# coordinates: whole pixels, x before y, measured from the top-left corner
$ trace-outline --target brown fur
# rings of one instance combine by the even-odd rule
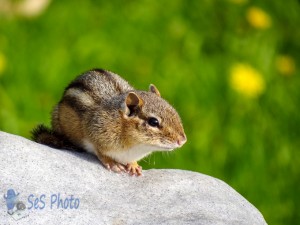
[[[103,164],[108,168],[118,171],[127,170],[134,174],[140,175],[141,169],[135,161],[157,149],[172,149],[182,146],[186,140],[181,120],[176,110],[160,97],[160,93],[154,85],[150,85],[149,92],[136,90],[119,76],[111,72],[103,70],[93,70],[85,73],[77,78],[66,88],[62,99],[54,109],[52,115],[52,130],[38,129],[34,130],[34,140],[38,142],[51,146],[52,141],[60,144],[52,144],[53,147],[64,148],[63,143],[70,143],[79,149],[83,149],[95,153]],[[157,120],[157,126],[150,123],[150,118]]]

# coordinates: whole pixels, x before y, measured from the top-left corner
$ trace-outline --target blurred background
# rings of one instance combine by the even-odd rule
[[[300,77],[299,71],[300,49],[300,10],[299,1],[224,0],[203,0],[199,1],[169,0],[156,1],[144,0],[91,1],[43,0],[0,0],[0,130],[30,138],[30,130],[39,123],[50,125],[50,113],[53,107],[59,100],[66,85],[79,74],[93,68],[105,68],[121,75],[138,89],[147,89],[150,83],[154,83],[163,95],[179,112],[182,118],[188,139],[184,147],[171,153],[155,153],[141,162],[143,168],[173,168],[197,171],[223,180],[233,187],[260,210],[269,224],[299,224],[300,192],[300,148]]]

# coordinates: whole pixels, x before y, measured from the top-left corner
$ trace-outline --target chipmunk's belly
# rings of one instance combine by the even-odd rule
[[[116,161],[120,163],[125,164],[137,161],[145,157],[155,150],[156,148],[155,146],[145,145],[136,145],[131,148],[122,150],[113,150],[106,153],[106,155],[110,157]]]
[[[83,139],[82,142],[82,146],[84,149],[86,151],[95,155],[96,155],[96,150],[93,144],[87,139]]]

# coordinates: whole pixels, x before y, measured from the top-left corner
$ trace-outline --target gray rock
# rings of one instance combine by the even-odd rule
[[[224,182],[206,175],[194,172],[178,170],[151,170],[143,171],[143,177],[131,177],[125,174],[115,174],[104,169],[100,164],[95,156],[85,153],[78,153],[53,149],[36,143],[18,136],[0,132],[0,224],[126,224],[229,224],[266,224],[262,215],[255,207]],[[8,197],[8,189],[14,189],[17,198],[19,211],[15,205],[13,215],[9,215],[4,196]],[[22,210],[24,203],[27,208]]]

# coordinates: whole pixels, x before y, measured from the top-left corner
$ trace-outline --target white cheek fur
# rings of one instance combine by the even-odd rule
[[[126,165],[128,163],[134,162],[139,160],[145,157],[155,151],[161,150],[162,151],[170,151],[174,149],[172,148],[176,148],[175,146],[171,148],[169,147],[171,146],[161,147],[150,145],[146,145],[140,144],[142,145],[137,145],[130,148],[126,150],[118,150],[114,149],[106,153],[105,155],[115,160],[116,161]],[[87,139],[83,139],[82,143],[82,147],[88,152],[93,154],[96,155],[96,150],[94,144]]]

